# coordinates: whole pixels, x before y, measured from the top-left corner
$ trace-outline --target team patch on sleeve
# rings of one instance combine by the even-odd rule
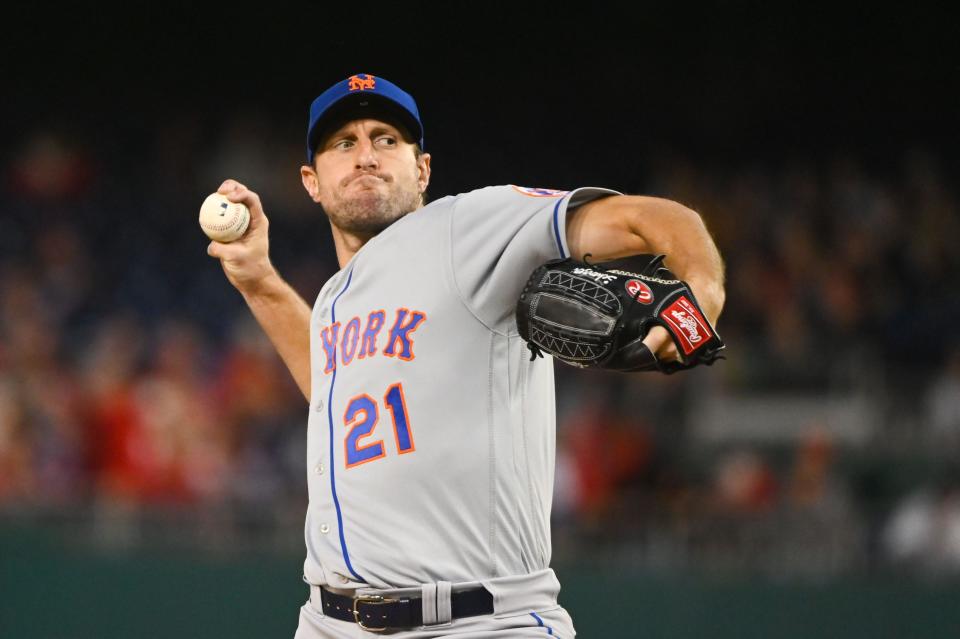
[[[514,185],[511,185],[515,190],[525,195],[533,197],[560,197],[567,194],[569,191],[539,188],[526,187],[522,187]]]

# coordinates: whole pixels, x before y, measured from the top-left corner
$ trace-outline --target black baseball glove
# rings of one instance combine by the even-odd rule
[[[688,285],[674,276],[662,263],[664,255],[637,255],[602,263],[579,262],[569,258],[549,261],[536,269],[531,275],[519,299],[516,315],[518,328],[532,354],[531,360],[545,352],[573,366],[621,371],[658,371],[669,374],[701,364],[711,365],[719,357],[725,346],[714,328],[705,317]],[[642,341],[655,324],[666,328],[677,347],[682,361],[660,361]]]

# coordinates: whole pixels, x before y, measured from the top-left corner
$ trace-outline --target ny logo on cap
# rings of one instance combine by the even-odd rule
[[[370,75],[364,74],[365,77],[360,77],[360,75],[354,75],[349,78],[349,91],[366,90],[375,90],[375,77]]]

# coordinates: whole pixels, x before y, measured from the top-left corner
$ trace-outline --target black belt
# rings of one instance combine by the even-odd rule
[[[355,597],[340,595],[319,587],[324,615],[340,620],[357,623],[363,629],[376,632],[392,629],[407,629],[424,625],[422,620],[423,604],[421,598],[403,597],[362,596]],[[451,593],[451,610],[453,619],[493,613],[493,596],[483,587]]]

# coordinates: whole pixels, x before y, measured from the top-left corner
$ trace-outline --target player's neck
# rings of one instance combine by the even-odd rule
[[[335,246],[338,262],[341,269],[346,266],[356,253],[371,239],[376,235],[372,234],[357,234],[342,230],[335,225],[331,223],[331,228]]]

